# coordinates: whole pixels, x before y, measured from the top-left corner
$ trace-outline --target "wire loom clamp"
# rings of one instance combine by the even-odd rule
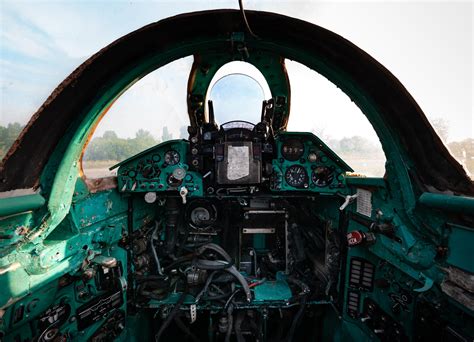
[[[190,323],[193,324],[197,319],[197,308],[196,304],[191,304],[190,307]]]

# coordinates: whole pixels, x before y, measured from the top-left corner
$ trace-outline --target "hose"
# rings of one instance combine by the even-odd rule
[[[176,234],[176,230],[178,222],[180,210],[180,204],[177,198],[168,198],[166,202],[165,211],[165,227],[167,244],[165,249],[167,254],[171,254],[172,251],[175,246]]]
[[[237,342],[245,342],[245,340],[242,334],[241,326],[243,322],[244,318],[244,312],[239,312],[237,315],[234,328],[237,340]]]
[[[158,221],[156,221],[155,226],[155,228],[150,238],[150,245],[152,250],[156,265],[158,274],[162,276],[163,276],[163,273],[162,273],[160,261],[154,245],[154,240],[157,239],[157,233],[159,228],[159,224]]]
[[[233,293],[231,292],[225,292],[227,293],[220,294],[213,296],[203,296],[202,298],[207,301],[218,300],[222,300],[227,298]]]
[[[194,256],[193,254],[188,254],[177,259],[170,264],[168,266],[164,267],[164,271],[167,272],[174,268],[176,266],[184,262],[192,260]]]
[[[151,279],[149,280],[143,279],[138,282],[137,292],[142,296],[154,299],[161,300],[168,293],[170,285],[168,280],[160,279],[155,280]]]
[[[169,325],[174,318],[177,313],[178,313],[181,306],[183,304],[187,294],[188,290],[187,285],[186,288],[180,296],[178,300],[166,319],[161,326],[159,330],[155,336],[155,342],[159,342],[162,334]]]
[[[289,332],[288,336],[286,340],[287,342],[291,342],[293,339],[294,334],[297,326],[298,326],[300,319],[303,314],[305,308],[306,302],[306,296],[307,295],[303,296],[300,307],[297,313],[294,318],[291,326]]]
[[[197,342],[199,342],[199,340],[190,330],[183,322],[179,316],[176,316],[174,319],[175,322],[178,327],[179,328],[188,336],[194,341]]]
[[[199,259],[195,259],[193,262],[194,266],[197,268],[205,270],[224,270],[234,266],[232,264],[222,260],[213,260]]]
[[[246,296],[247,302],[251,302],[252,296],[251,297],[251,292],[249,286],[247,282],[241,273],[232,265],[232,266],[224,270],[227,272],[233,275],[239,282],[241,284]]]
[[[198,254],[199,255],[203,253],[207,250],[212,250],[216,252],[221,255],[224,259],[226,261],[229,263],[232,263],[232,259],[226,251],[220,246],[214,243],[208,243],[200,247],[196,250],[196,254]]]
[[[305,295],[309,293],[310,291],[310,287],[302,281],[294,277],[290,276],[287,279],[287,281],[298,286],[303,291],[299,294],[301,295]]]
[[[230,342],[231,332],[232,334],[233,322],[233,317],[232,313],[233,311],[233,307],[234,306],[230,305],[227,311],[228,319],[228,326],[225,338],[225,342]]]
[[[215,271],[211,273],[207,279],[205,284],[203,288],[198,294],[195,299],[195,300],[197,304],[203,295],[207,290],[210,284],[211,283],[214,276],[217,272],[218,271]]]

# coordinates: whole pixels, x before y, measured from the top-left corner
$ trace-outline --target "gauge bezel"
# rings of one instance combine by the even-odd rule
[[[294,188],[300,189],[308,187],[309,179],[308,173],[305,167],[299,164],[295,164],[288,167],[285,172],[285,182],[290,186]],[[294,185],[288,181],[288,176],[291,171],[292,170],[297,169],[295,168],[302,169],[304,172],[304,180],[296,185]]]
[[[311,176],[311,180],[314,185],[320,188],[322,188],[326,187],[330,185],[334,182],[334,178],[336,177],[335,171],[330,168],[331,167],[323,166],[318,166],[318,168],[324,168],[328,170],[329,170],[329,174],[326,180],[329,180],[323,184],[319,183],[318,185],[316,176],[317,178],[316,170],[317,168],[312,171]]]
[[[300,139],[296,138],[291,138],[286,140],[285,140],[281,146],[281,148],[280,152],[283,158],[289,161],[296,161],[303,157],[303,156],[305,152],[305,146],[304,142]],[[297,154],[289,154],[283,150],[287,147],[291,145],[293,149],[296,144],[300,145],[296,147],[301,148],[303,149]]]
[[[178,164],[181,160],[181,156],[179,152],[173,149],[169,150],[164,154],[164,160],[167,165],[173,166]],[[178,156],[178,160],[176,162],[173,157],[172,163],[167,160],[170,159],[166,157],[169,156],[170,153],[174,153]]]

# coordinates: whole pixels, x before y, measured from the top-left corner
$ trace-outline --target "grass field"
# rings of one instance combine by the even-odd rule
[[[118,163],[118,161],[102,160],[104,161],[82,161],[82,165],[84,173],[87,178],[93,179],[112,176],[116,176],[117,169],[110,171],[108,168]]]

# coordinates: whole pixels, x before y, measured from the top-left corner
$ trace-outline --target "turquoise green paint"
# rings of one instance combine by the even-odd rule
[[[420,196],[419,200],[418,200],[420,204],[431,208],[440,209],[444,211],[457,213],[472,214],[474,213],[474,197],[458,196],[445,194],[441,194],[429,193],[425,192]]]
[[[117,175],[119,191],[127,193],[138,193],[155,192],[158,194],[171,191],[178,195],[178,191],[184,186],[188,191],[187,197],[203,197],[203,184],[202,175],[193,171],[189,171],[189,166],[184,161],[189,151],[189,143],[184,140],[172,140],[160,144],[147,150],[112,167],[111,169],[118,167]],[[156,175],[152,178],[147,178],[137,171],[139,164],[151,166],[147,161],[151,161],[161,171],[159,175]],[[170,186],[167,181],[169,177],[177,167],[185,170],[186,174],[181,184],[176,187]],[[175,165],[164,165],[165,153],[172,149],[180,154],[180,162]],[[130,172],[134,172],[134,176],[130,176]]]
[[[14,197],[0,198],[0,217],[21,213],[23,212],[35,210],[41,207],[45,204],[45,199],[39,194],[33,194],[29,195],[21,196]]]
[[[373,187],[384,188],[385,186],[385,181],[383,178],[373,177],[359,177],[350,176],[346,177],[346,183],[351,186],[359,187]]]
[[[299,191],[312,192],[324,194],[332,194],[339,193],[344,194],[348,192],[345,181],[345,173],[354,170],[348,165],[338,156],[324,143],[312,133],[300,132],[282,132],[276,136],[277,158],[273,160],[273,168],[275,172],[275,176],[278,180],[280,187],[272,190],[285,191]],[[289,161],[282,157],[281,152],[282,147],[285,138],[290,138],[293,136],[305,136],[309,139],[304,142],[304,153],[301,160],[293,161]],[[285,179],[285,172],[291,166],[296,164],[301,165],[305,168],[308,178],[308,183],[306,188],[295,188],[288,184]],[[313,168],[320,167],[334,167],[334,178],[332,182],[326,186],[322,187],[316,186],[312,179]],[[316,153],[318,157],[317,162],[308,162],[308,153]]]
[[[473,274],[474,274],[474,260],[473,245],[472,243],[474,235],[474,227],[470,228],[458,225],[452,224],[450,227],[450,233],[448,245],[448,255],[447,262],[451,265],[457,267]]]
[[[282,280],[278,280],[276,281],[267,281],[259,285],[254,288],[254,298],[255,302],[281,301],[287,301],[291,298],[292,294],[290,289],[286,281]]]
[[[257,251],[265,249],[265,234],[253,234],[253,246]]]
[[[191,78],[192,82],[189,93],[190,97],[190,103],[189,107],[190,115],[199,114],[203,115],[207,97],[210,93],[209,87],[217,72],[221,67],[230,62],[235,61],[244,61],[256,67],[267,81],[272,97],[281,96],[287,99],[283,109],[281,122],[285,127],[288,120],[290,105],[290,86],[284,62],[278,54],[260,50],[251,50],[248,56],[236,50],[230,53],[228,52],[220,52],[200,53],[198,61],[195,60],[195,71]],[[245,45],[245,39],[243,34],[239,34],[233,33],[234,44],[240,44],[243,48]],[[274,127],[274,131],[279,131],[282,127]]]
[[[87,251],[110,253],[126,264],[126,253],[116,245],[127,231],[127,199],[113,190],[96,194],[89,193],[80,175],[79,159],[88,136],[104,110],[109,105],[136,81],[156,68],[198,50],[205,52],[218,45],[227,46],[229,37],[212,38],[199,36],[197,41],[180,43],[163,54],[139,61],[110,83],[84,111],[82,118],[73,123],[55,151],[43,172],[41,180],[42,194],[0,199],[0,216],[22,214],[0,219],[1,234],[12,234],[12,239],[1,240],[2,255],[0,262],[1,267],[19,264],[17,268],[0,275],[0,306],[10,303],[0,324],[0,330],[5,330],[5,324],[11,321],[12,308],[27,302],[34,295],[41,294],[44,298],[38,310],[49,306],[57,295],[57,281],[64,274],[76,274],[87,257]],[[398,242],[378,233],[375,245],[363,250],[357,248],[350,250],[348,256],[362,256],[377,264],[381,261],[386,262],[384,268],[396,274],[395,278],[409,285],[413,291],[434,292],[442,277],[438,265],[445,265],[443,260],[435,264],[436,249],[441,238],[435,234],[437,227],[430,230],[425,226],[433,224],[430,216],[437,215],[438,220],[444,221],[440,211],[468,214],[474,212],[473,198],[424,193],[418,200],[408,174],[412,163],[401,149],[398,140],[380,118],[378,111],[364,94],[341,72],[316,56],[272,43],[248,40],[248,46],[269,56],[278,51],[315,69],[335,83],[358,104],[376,130],[387,157],[387,179],[371,178],[343,178],[345,188],[317,191],[322,194],[351,193],[356,190],[348,187],[375,187],[373,207],[394,218],[396,234],[402,241]],[[473,232],[469,227],[450,225],[446,263],[470,272],[474,269],[470,261]],[[292,294],[283,278],[259,285],[253,290],[257,301],[285,301]],[[361,340],[367,337],[367,331],[362,331],[357,321],[351,321],[343,311],[342,329],[333,337]],[[134,227],[150,224],[157,215],[150,206],[136,204],[132,219]],[[387,311],[391,310],[383,289],[373,294]],[[324,214],[337,219],[336,201],[331,201],[332,208],[325,208]],[[100,324],[96,324],[78,338],[87,339]],[[183,153],[187,152],[186,142],[172,142]],[[335,166],[344,171],[352,170],[341,160]],[[281,172],[290,164],[277,162],[273,165]],[[351,221],[349,229],[367,230]],[[26,329],[21,329],[21,338],[25,340],[30,338]],[[176,296],[156,305],[171,304],[176,301]],[[200,189],[191,195],[202,196],[202,183]],[[313,146],[324,146],[316,137]],[[26,235],[19,234],[21,227],[27,228]],[[283,183],[284,190],[296,190]],[[194,299],[190,295],[185,303],[192,303]],[[421,212],[416,204],[421,204],[425,210]],[[74,294],[63,293],[73,300]],[[69,323],[61,329],[72,329]],[[202,89],[207,89],[203,82]]]
[[[226,44],[226,39],[218,38],[211,40],[197,38],[192,42],[182,42],[175,48],[170,48],[164,55],[152,56],[146,60],[138,62],[123,74],[117,76],[117,78],[98,99],[84,115],[83,123],[77,123],[75,130],[71,130],[71,135],[64,137],[61,144],[68,147],[59,155],[54,154],[51,159],[53,167],[58,164],[58,167],[49,198],[49,209],[52,215],[41,229],[45,235],[63,219],[68,210],[72,193],[72,184],[78,176],[78,161],[88,133],[97,121],[102,111],[115,99],[136,81],[151,71],[169,61],[177,59],[198,50],[205,52],[208,48]],[[303,63],[321,73],[335,83],[355,101],[366,115],[372,124],[380,139],[388,160],[392,162],[394,174],[389,174],[388,182],[393,184],[394,190],[399,189],[402,196],[400,203],[408,211],[413,210],[415,202],[411,185],[406,168],[410,163],[398,147],[397,140],[392,136],[390,128],[385,126],[380,118],[376,109],[368,102],[368,98],[358,91],[357,87],[340,71],[333,67],[330,67],[316,56],[308,55],[302,51],[298,51],[272,43],[260,41],[256,42],[249,40],[247,45],[257,51],[280,51],[281,53]],[[48,172],[55,174],[55,170],[48,168]],[[55,160],[61,161],[59,164]],[[42,178],[47,181],[47,177]],[[46,183],[45,188],[49,188]]]

